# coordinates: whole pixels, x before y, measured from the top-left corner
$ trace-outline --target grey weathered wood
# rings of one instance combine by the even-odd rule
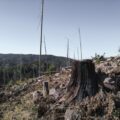
[[[80,27],[78,31],[79,33],[79,37],[80,47],[81,57],[81,61],[82,59],[82,42],[81,38]]]
[[[42,42],[43,34],[43,21],[44,7],[44,0],[42,0],[42,5],[41,18],[41,29],[40,33],[41,31],[40,38],[40,49],[39,62],[39,77],[41,74],[41,60],[42,48],[42,44],[43,40]]]
[[[49,86],[47,81],[45,82],[43,82],[43,96],[46,98],[49,94]]]
[[[44,43],[45,55],[47,55],[47,51],[46,44],[45,35],[44,38]]]
[[[91,60],[84,60],[82,61],[75,61],[73,64],[72,69],[72,73],[71,78],[67,87],[67,98],[68,96],[67,101],[69,102],[75,99],[76,100],[81,100],[86,97],[89,96],[94,96],[98,91],[98,85],[96,77],[95,68],[95,67]]]
[[[67,37],[67,64],[66,62],[67,66],[69,66],[70,63],[69,58],[69,39]]]

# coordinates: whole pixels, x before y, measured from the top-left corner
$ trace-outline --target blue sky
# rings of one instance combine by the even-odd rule
[[[71,39],[70,40],[70,55],[72,58],[75,52],[77,58],[77,48],[79,48],[79,42],[78,29],[80,26],[81,32],[82,43],[83,49],[83,58],[93,57],[95,53],[102,54],[105,52],[107,56],[118,55],[118,48],[120,45],[120,0],[45,0],[44,23],[44,29],[43,33],[44,33],[46,39],[47,49],[48,54],[51,54],[61,56],[66,56],[66,50],[67,38]],[[39,30],[41,4],[41,0],[0,0],[0,53],[21,53],[28,54],[30,53],[35,54],[39,54],[39,50],[40,28]],[[44,48],[43,51],[44,54]]]

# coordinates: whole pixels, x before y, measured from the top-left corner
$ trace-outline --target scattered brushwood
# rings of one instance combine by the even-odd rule
[[[50,109],[52,105],[56,102],[54,98],[49,96],[50,97],[44,98],[45,97],[41,98],[41,99],[38,105],[38,112],[37,113],[39,114],[37,115],[39,119],[40,118],[44,116]]]
[[[116,56],[118,57],[112,57],[108,58],[104,61],[101,61],[100,64],[96,64],[96,68],[97,70],[100,69],[101,71],[102,72],[103,72],[109,75],[114,75],[112,74],[116,75],[120,75],[120,57]]]
[[[101,91],[94,96],[92,97],[87,97],[80,102],[80,101],[75,103],[67,104],[64,103],[60,104],[53,104],[53,106],[46,108],[47,106],[46,106],[47,104],[42,105],[41,109],[39,110],[42,110],[41,112],[39,111],[41,116],[40,119],[41,120],[95,120],[95,119],[99,120],[103,119],[110,120],[119,120],[120,116],[120,97],[119,95],[115,95],[110,93],[106,93],[102,91]],[[44,112],[43,114],[43,110],[46,110]],[[45,108],[43,108],[44,106]]]
[[[31,120],[40,118],[55,105],[58,100],[62,97],[65,92],[65,88],[69,79],[70,73],[68,69],[66,67],[66,71],[58,73],[59,74],[45,75],[41,76],[39,79],[29,80],[25,82],[26,81],[20,81],[13,85],[7,87],[7,86],[2,89],[1,90],[1,97],[5,97],[6,101],[2,100],[2,101],[0,104],[0,119],[5,120],[11,119],[12,120],[13,118],[16,119],[21,119],[19,120],[27,119]],[[50,84],[50,92],[48,97],[44,98],[42,94],[43,82],[45,81],[48,80]],[[34,100],[33,98],[33,93],[37,93],[39,94],[36,95],[40,96],[37,100],[37,96]],[[11,94],[11,97],[8,99],[6,96],[7,94]],[[13,94],[17,93],[19,94],[15,95]],[[40,94],[38,93],[37,91],[41,92],[40,93]],[[41,113],[43,114],[41,117]],[[27,89],[23,89],[26,88],[27,86]],[[34,101],[35,99],[35,103]],[[1,98],[0,99],[1,101]]]
[[[64,116],[67,108],[68,108],[68,105],[64,104],[56,104],[54,105],[46,112],[44,116],[42,116],[40,120],[65,120]]]
[[[104,120],[104,119],[109,120],[118,120],[120,117],[120,111],[119,113],[120,106],[118,105],[120,102],[120,98],[112,94],[106,94],[102,92],[102,93],[95,94],[97,95],[95,96],[90,98],[88,97],[83,100],[83,101],[70,106],[68,108],[66,111],[65,116],[65,120],[76,120],[74,119],[79,120],[95,120],[95,119],[99,120],[103,119]]]
[[[116,57],[112,57],[108,58],[107,57],[105,61],[102,61],[98,64],[96,64],[96,70],[101,81],[104,85],[104,86],[113,91],[119,91],[120,89],[120,57],[118,56]]]
[[[15,85],[11,87],[6,87],[8,88],[4,91],[0,92],[0,102],[3,103],[10,100],[10,101],[13,100],[15,99],[13,98],[17,98],[15,97],[19,96],[23,94],[29,89],[30,85],[26,83],[25,84],[19,85]]]

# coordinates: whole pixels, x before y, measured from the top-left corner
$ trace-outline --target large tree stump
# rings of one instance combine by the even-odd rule
[[[69,102],[75,99],[75,100],[79,100],[80,101],[84,98],[88,96],[90,96],[90,97],[95,95],[98,91],[98,85],[96,77],[95,68],[95,67],[94,63],[90,60],[85,60],[81,61],[76,61],[73,63],[72,70],[71,78],[67,87],[67,102]]]

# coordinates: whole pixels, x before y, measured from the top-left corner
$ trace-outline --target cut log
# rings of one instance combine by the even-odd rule
[[[93,64],[92,60],[85,60],[81,61],[76,61],[73,63],[72,70],[71,78],[67,87],[67,102],[69,102],[73,100],[77,100],[81,101],[84,98],[88,96],[90,97],[95,95],[98,91],[98,83],[96,78],[95,67],[94,62]]]
[[[48,82],[43,82],[43,95],[45,99],[49,94],[49,87]]]

